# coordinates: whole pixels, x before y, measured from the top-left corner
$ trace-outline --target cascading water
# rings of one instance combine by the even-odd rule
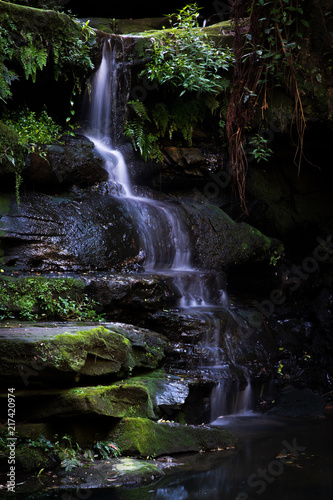
[[[217,372],[225,371],[226,363],[219,347],[219,338],[221,334],[221,320],[215,317],[212,308],[219,306],[226,306],[226,298],[223,285],[215,274],[193,268],[192,259],[190,231],[185,222],[186,218],[180,202],[159,200],[137,196],[133,193],[126,164],[120,152],[112,147],[113,130],[117,125],[118,82],[126,65],[123,60],[119,63],[117,59],[117,46],[110,40],[104,40],[102,61],[91,81],[91,102],[86,135],[93,143],[105,161],[105,168],[109,174],[109,181],[117,185],[117,194],[127,205],[137,225],[145,260],[144,265],[146,273],[162,274],[172,278],[174,286],[179,291],[179,300],[177,306],[184,311],[189,311],[193,315],[199,315],[207,325],[207,335],[202,347],[203,368]],[[237,395],[231,398],[226,383],[222,380],[217,385],[212,396],[212,418],[215,419],[224,412],[228,413],[237,412],[248,407],[251,396],[251,387],[249,383],[243,392],[239,387],[235,387]]]
[[[112,147],[112,130],[117,126],[117,106],[118,98],[117,93],[119,76],[119,72],[122,71],[123,65],[118,63],[117,58],[117,44],[112,45],[110,40],[104,40],[101,64],[92,79],[91,84],[90,107],[88,122],[88,129],[86,132],[87,137],[93,142],[96,148],[105,161],[105,168],[109,175],[109,179],[113,180],[117,183],[120,194],[127,196],[131,196],[130,182],[127,167],[122,154],[117,150]]]

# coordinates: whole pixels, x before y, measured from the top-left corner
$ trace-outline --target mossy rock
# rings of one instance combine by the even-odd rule
[[[142,385],[134,386],[125,382],[120,385],[114,384],[106,386],[80,387],[69,389],[56,389],[21,391],[16,391],[16,410],[22,420],[31,421],[55,418],[100,417],[100,416],[116,418],[133,417],[155,418],[152,404],[149,393],[146,387]]]
[[[156,414],[160,416],[162,408],[163,412],[170,410],[179,410],[185,402],[189,394],[189,388],[190,380],[181,378],[179,376],[167,374],[163,369],[160,369],[144,375],[140,375],[127,379],[126,383],[135,387],[145,387],[148,391]],[[116,384],[121,384],[121,381]]]
[[[90,326],[35,326],[4,328],[0,330],[0,357],[2,368],[2,380],[20,387],[34,385],[41,387],[58,384],[72,384],[82,378],[95,382],[100,377],[118,379],[129,374],[136,367],[152,369],[157,368],[164,356],[168,341],[162,335],[143,329],[120,323],[108,323],[107,327],[94,325]],[[132,340],[134,335],[137,340]]]
[[[210,450],[223,449],[235,446],[236,439],[230,431],[215,427],[207,426],[192,426],[170,423],[157,423],[144,418],[124,418],[116,427],[109,437],[117,443],[121,450],[122,454],[141,457],[156,456],[185,452],[192,452],[204,450]]]
[[[3,380],[7,380],[20,386],[29,384],[42,386],[46,384],[72,383],[82,375],[93,377],[109,375],[119,377],[127,373],[133,365],[130,341],[121,335],[101,327],[89,326],[81,330],[77,327],[48,327],[31,327],[27,329],[2,329],[0,337],[0,353]]]
[[[54,467],[58,463],[55,455],[48,450],[36,447],[31,447],[26,444],[19,446],[16,450],[16,459],[17,469],[22,471],[26,473],[34,471],[38,471],[42,469]]]
[[[283,250],[283,246],[281,242],[274,238],[270,238],[254,227],[244,222],[238,223],[231,219],[226,213],[216,206],[205,203],[183,203],[182,205],[187,214],[188,224],[192,229],[192,235],[194,247],[194,257],[196,262],[202,267],[210,270],[215,269],[219,270],[221,269],[225,270],[231,267],[243,265],[249,262],[264,262],[269,263],[270,257],[280,255]],[[205,231],[201,231],[204,226]]]
[[[15,23],[19,31],[37,33],[43,36],[45,40],[53,41],[57,40],[70,39],[74,36],[80,37],[81,32],[81,28],[79,24],[65,14],[57,12],[53,10],[45,10],[21,5],[17,5],[7,2],[0,1],[0,20],[2,20],[8,15]]]
[[[89,25],[94,28],[106,33],[123,35],[143,32],[149,30],[157,30],[161,29],[169,23],[167,17],[151,18],[127,19],[117,19],[109,18],[93,17],[89,19],[89,24]],[[83,19],[85,23],[88,19]]]
[[[111,327],[114,332],[118,333],[126,338],[130,341],[132,350],[133,366],[143,368],[153,369],[158,367],[165,354],[168,344],[168,340],[165,336],[150,330],[120,323],[112,323]],[[106,323],[104,327],[108,328],[108,323]]]
[[[92,312],[92,304],[88,302],[84,291],[85,285],[83,281],[79,279],[69,278],[55,278],[36,276],[21,277],[17,278],[12,276],[0,275],[0,309],[1,313],[4,318],[14,316],[24,320],[49,319],[75,319],[84,319],[88,311]],[[93,316],[88,316],[93,319]]]

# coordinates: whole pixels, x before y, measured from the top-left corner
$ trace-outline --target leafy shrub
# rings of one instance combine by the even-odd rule
[[[193,91],[200,93],[217,93],[226,89],[229,85],[229,79],[220,73],[229,70],[233,63],[234,59],[232,52],[229,48],[217,48],[214,42],[208,39],[208,35],[198,28],[198,5],[194,3],[186,6],[173,16],[177,16],[177,21],[171,30],[166,30],[164,36],[154,40],[154,44],[152,52],[152,60],[141,74],[152,80],[156,80],[159,84],[168,84],[176,87],[181,90],[180,95]]]
[[[102,318],[96,312],[94,308],[98,304],[91,300],[82,290],[84,285],[72,278],[62,279],[63,278],[50,279],[37,277],[29,277],[27,278],[8,279],[4,278],[0,281],[0,319],[16,317],[25,320],[51,319],[72,320],[87,320],[98,321]]]
[[[67,16],[56,13],[31,10],[31,9],[14,5],[10,2],[7,7],[8,12],[0,10],[0,100],[5,102],[12,96],[11,89],[11,82],[19,78],[18,70],[22,69],[26,79],[32,78],[35,83],[38,71],[42,70],[51,60],[54,66],[55,80],[73,78],[75,87],[80,91],[80,82],[74,71],[86,74],[94,68],[90,55],[91,46],[95,33],[89,26],[89,21],[83,24]]]
[[[4,123],[14,129],[18,135],[18,140],[20,144],[26,146],[29,152],[38,150],[38,146],[41,144],[49,144],[60,138],[63,129],[50,117],[45,109],[39,114],[26,108],[23,108],[15,113],[5,115]]]

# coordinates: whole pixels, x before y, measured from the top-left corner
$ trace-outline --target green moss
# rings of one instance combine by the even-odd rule
[[[21,319],[31,320],[44,319],[90,319],[94,320],[99,319],[94,310],[96,303],[88,299],[88,297],[84,292],[85,285],[83,281],[72,278],[56,278],[32,277],[16,278],[0,276],[0,316],[3,318],[16,316]]]
[[[148,390],[143,386],[135,386],[125,383],[121,385],[113,384],[105,386],[100,385],[94,386],[80,387],[69,389],[44,389],[25,391],[16,391],[16,400],[17,408],[20,409],[20,418],[27,421],[43,420],[58,417],[77,417],[90,416],[88,417],[104,416],[111,417],[116,419],[128,417],[156,418]]]
[[[182,452],[218,449],[235,446],[236,440],[234,436],[229,431],[207,426],[203,426],[197,427],[177,424],[161,423],[157,423],[144,418],[124,418],[109,437],[117,442],[123,454],[134,455],[138,455],[142,457],[155,456]]]

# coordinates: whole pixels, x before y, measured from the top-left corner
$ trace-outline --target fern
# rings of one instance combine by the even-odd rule
[[[141,101],[135,100],[137,101],[130,101],[129,103],[136,116],[134,116],[132,120],[127,120],[124,130],[125,135],[131,139],[134,149],[139,151],[142,157],[146,162],[149,158],[158,161],[162,161],[162,155],[157,143],[158,135],[152,133],[149,129],[150,120],[147,109]]]
[[[31,75],[33,83],[35,83],[38,69],[42,70],[46,65],[48,57],[47,51],[46,47],[43,46],[41,37],[39,37],[39,41],[37,42],[34,40],[32,34],[30,33],[25,34],[21,32],[26,44],[20,48],[20,60],[24,70],[25,74],[25,78],[28,79]]]
[[[144,105],[142,101],[136,100],[134,101],[129,101],[129,103],[136,114],[144,121],[150,121],[150,120],[146,106]]]
[[[165,135],[169,125],[170,117],[169,111],[165,103],[157,103],[152,111],[152,116],[155,124],[159,132],[159,133],[162,137]]]

